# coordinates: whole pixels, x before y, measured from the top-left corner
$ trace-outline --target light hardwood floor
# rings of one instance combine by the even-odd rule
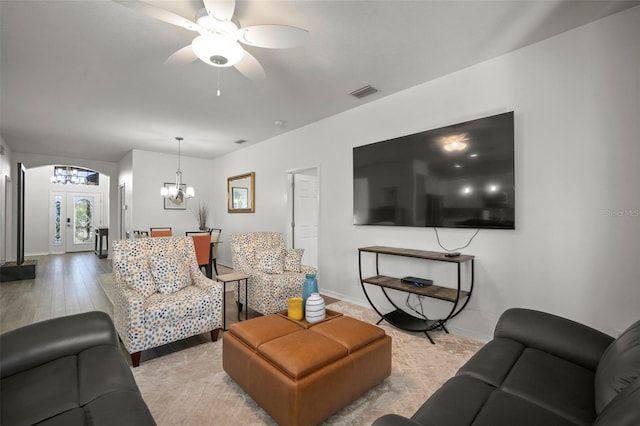
[[[66,315],[96,310],[102,311],[112,315],[112,306],[98,281],[98,275],[112,272],[112,260],[99,258],[92,252],[81,252],[47,256],[28,257],[38,261],[36,279],[5,282],[0,282],[0,332],[4,332],[36,322]],[[141,362],[210,341],[210,333],[204,333],[193,337],[141,352]],[[226,310],[226,323],[227,327],[236,322],[238,313],[233,297],[227,297]],[[218,264],[218,273],[223,274],[234,272],[231,268]],[[324,295],[327,304],[339,300]],[[249,310],[249,318],[258,317],[259,313]],[[121,344],[121,349],[131,364],[130,357]],[[240,318],[245,319],[244,311]],[[219,340],[223,337],[220,333]]]
[[[100,259],[92,252],[82,252],[53,255],[29,257],[38,261],[36,279],[5,282],[0,282],[0,332],[4,332],[36,322],[52,318],[84,312],[97,310],[112,314],[112,306],[97,279],[98,275],[112,272],[112,263],[110,259]],[[169,353],[210,341],[209,332],[194,337],[142,352],[141,362]],[[232,298],[227,297],[227,327],[237,321],[237,309]],[[218,272],[222,274],[232,272],[232,270],[222,265],[218,265]],[[249,318],[258,314],[250,311]],[[130,359],[125,349],[121,346],[124,354]]]
[[[111,303],[104,293],[97,280],[99,274],[111,272],[111,261],[106,259],[100,259],[92,252],[83,252],[58,255],[39,256],[30,258],[38,260],[36,279],[5,282],[0,283],[0,331],[5,332],[35,322],[66,315],[94,310],[98,310],[111,313]]]

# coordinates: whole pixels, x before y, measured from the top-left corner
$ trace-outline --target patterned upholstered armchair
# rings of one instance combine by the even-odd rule
[[[139,364],[141,351],[210,331],[212,340],[216,341],[223,322],[222,315],[222,284],[207,278],[198,266],[192,237],[158,237],[115,241],[113,245],[113,272],[115,279],[114,323],[124,346],[131,355],[134,367]]]
[[[241,234],[232,235],[231,240],[232,261],[234,271],[248,274],[248,307],[264,315],[281,311],[287,309],[287,300],[292,297],[301,297],[303,284],[306,273],[316,273],[316,268],[300,264],[303,253],[303,249],[287,249],[282,234],[275,232],[253,232]],[[244,300],[244,286],[240,286],[240,301]]]

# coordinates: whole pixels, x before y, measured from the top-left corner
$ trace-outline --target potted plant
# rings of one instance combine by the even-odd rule
[[[201,201],[197,204],[196,209],[192,211],[198,222],[200,230],[206,230],[208,229],[206,225],[209,214],[209,209],[208,205]]]

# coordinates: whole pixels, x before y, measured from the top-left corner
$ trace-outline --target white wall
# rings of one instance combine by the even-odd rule
[[[11,241],[12,227],[13,208],[12,197],[11,165],[12,159],[12,152],[0,134],[0,145],[4,151],[0,158],[0,249],[0,265],[9,260],[15,260],[15,258],[10,258],[8,247]]]
[[[94,160],[78,159],[70,157],[62,157],[18,152],[14,150],[13,157],[12,171],[15,175],[17,161],[23,163],[27,171],[41,166],[54,165],[71,165],[97,171],[104,175],[111,177],[118,176],[118,164],[114,163]],[[116,181],[115,177],[111,182],[109,189],[108,204],[109,208],[108,213],[109,222],[105,226],[109,227],[110,231],[109,237],[109,248],[117,233],[111,231],[118,229],[119,216],[117,210],[118,203],[117,202],[118,190],[117,185],[112,183]],[[39,242],[37,247],[32,246],[34,243],[25,238],[25,254],[30,253],[40,253]],[[15,232],[11,237],[11,246],[14,249],[7,252],[15,258]],[[28,223],[28,218],[33,212],[26,211],[25,223]],[[15,191],[12,198],[14,204],[16,199]],[[31,203],[33,200],[25,200],[25,203]],[[25,235],[31,231],[25,230]],[[27,188],[29,188],[29,183],[27,182]]]
[[[124,203],[122,207],[119,203],[118,209],[124,207],[125,211],[124,216],[124,224],[119,224],[124,227],[124,232],[122,236],[120,234],[120,228],[114,235],[116,240],[122,237],[132,237],[133,225],[132,214],[134,206],[133,197],[133,151],[129,151],[119,163],[120,168],[118,180],[118,186],[124,186],[125,192]]]
[[[321,166],[319,284],[323,291],[355,302],[366,303],[358,278],[358,246],[383,245],[440,251],[432,229],[352,226],[352,147],[511,110],[515,111],[516,165],[516,231],[483,230],[464,252],[476,255],[476,288],[468,308],[448,325],[456,332],[488,340],[498,317],[506,308],[520,306],[554,312],[616,335],[638,317],[640,264],[639,169],[640,65],[640,6],[447,76],[373,102],[215,160],[212,184],[217,225],[222,228],[225,242],[232,233],[256,230],[286,231],[286,170]],[[226,177],[252,171],[256,172],[256,214],[227,214],[224,206]],[[439,232],[443,244],[452,248],[464,244],[474,231],[443,229]],[[222,244],[221,262],[230,263],[229,245]]]
[[[203,202],[213,209],[214,203],[212,186],[214,182],[211,160],[181,156],[181,168],[183,176],[183,183],[195,188],[195,197],[187,200],[187,210],[164,210],[164,201],[160,194],[160,190],[165,182],[170,183],[175,182],[175,173],[177,169],[178,161],[178,156],[139,150],[133,150],[132,155],[132,169],[131,186],[132,190],[131,211],[131,230],[147,230],[151,227],[172,227],[173,235],[183,235],[187,231],[198,231],[198,223],[193,211],[198,202]],[[217,227],[216,216],[210,218],[207,225],[211,227]],[[215,203],[225,203],[224,199]]]
[[[175,172],[177,168],[177,155],[173,155],[135,150],[128,153],[119,163],[115,163],[15,152],[15,162],[22,162],[28,171],[45,165],[62,164],[88,168],[111,177],[108,200],[109,206],[109,247],[115,239],[119,239],[120,205],[118,201],[120,185],[125,184],[126,230],[131,236],[134,229],[147,230],[151,227],[172,226],[175,235],[184,235],[185,231],[198,230],[198,223],[192,211],[193,207],[201,200],[213,209],[214,202],[212,196],[213,171],[211,165],[211,160],[182,156],[181,165],[184,183],[195,186],[196,197],[187,201],[187,210],[165,210],[159,192],[163,182],[175,182]],[[47,226],[48,218],[38,221],[33,218],[34,231],[26,231],[25,246],[25,253],[29,255],[41,254],[45,253],[42,233],[35,229]],[[48,195],[28,194],[26,202],[36,208],[39,203],[48,201]],[[15,236],[8,233],[10,240],[7,244],[7,259],[15,258]],[[207,226],[216,227],[216,218],[213,214]],[[15,173],[15,163],[10,168]],[[225,204],[226,196],[220,203]],[[13,199],[15,203],[15,193]]]
[[[26,170],[25,213],[25,256],[45,255],[51,253],[52,230],[51,225],[52,220],[51,211],[50,192],[98,192],[102,194],[101,223],[94,223],[94,227],[107,227],[109,223],[109,199],[110,177],[101,174],[99,186],[82,186],[52,184],[50,180],[54,170],[54,165],[33,167]],[[60,252],[64,252],[64,247],[59,247]],[[93,243],[93,235],[90,239]]]

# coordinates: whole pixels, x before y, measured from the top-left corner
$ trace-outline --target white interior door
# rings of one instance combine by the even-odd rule
[[[119,201],[120,223],[120,228],[119,236],[121,240],[127,238],[126,229],[126,206],[125,199],[126,201],[125,195],[126,196],[125,184],[122,184],[119,189],[120,189],[119,194]]]
[[[316,267],[318,266],[318,245],[319,205],[319,180],[317,175],[311,175],[294,173],[293,176],[293,212],[292,231],[293,237],[292,246],[295,248],[304,248],[304,252],[302,263],[305,265]]]

